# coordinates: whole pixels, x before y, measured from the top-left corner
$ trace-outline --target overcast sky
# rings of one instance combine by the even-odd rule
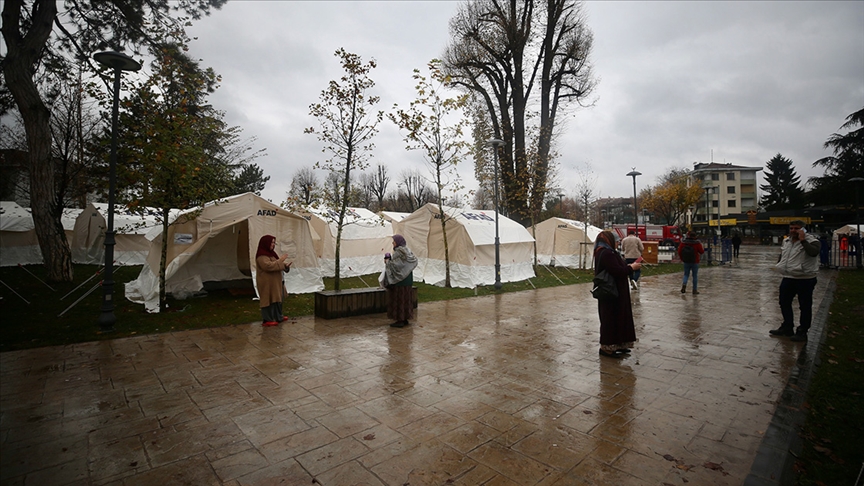
[[[864,1],[825,2],[706,2],[600,2],[587,2],[588,24],[594,34],[593,65],[599,81],[593,106],[568,113],[559,138],[559,184],[570,197],[579,181],[578,170],[590,167],[596,178],[597,197],[627,196],[632,193],[632,180],[625,175],[634,167],[643,174],[636,185],[655,184],[658,176],[671,167],[692,167],[693,162],[715,162],[761,167],[778,152],[792,160],[802,180],[818,174],[811,163],[828,154],[822,143],[843,124],[848,115],[864,107]],[[325,158],[316,136],[303,134],[303,128],[318,125],[308,112],[328,83],[342,74],[335,51],[341,47],[379,65],[371,74],[382,110],[389,111],[395,102],[404,107],[413,99],[412,69],[423,68],[429,60],[441,56],[449,35],[448,24],[459,2],[437,1],[253,1],[239,0],[197,22],[190,32],[196,38],[191,52],[223,77],[220,89],[210,98],[214,107],[225,111],[228,124],[242,126],[245,136],[256,136],[268,155],[256,161],[271,178],[262,195],[276,203],[283,201],[295,172]],[[385,163],[394,179],[404,169],[425,169],[418,152],[406,152],[398,129],[385,119],[375,140],[372,164]],[[470,160],[460,170],[467,188],[476,187]]]

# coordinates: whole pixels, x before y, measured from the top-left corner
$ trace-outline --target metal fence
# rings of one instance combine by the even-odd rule
[[[846,239],[834,240],[821,239],[820,266],[831,268],[849,268],[857,266],[857,258],[858,254],[861,250],[860,245],[855,241],[850,241]]]

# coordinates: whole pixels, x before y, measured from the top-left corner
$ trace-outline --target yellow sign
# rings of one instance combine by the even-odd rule
[[[792,221],[796,220],[800,220],[807,224],[811,224],[811,217],[802,217],[794,216],[792,217],[770,217],[769,220],[770,224],[775,225],[788,225]]]
[[[720,226],[733,226],[737,225],[737,219],[731,218],[733,219],[727,219],[713,220],[709,221],[709,226],[718,226],[718,222]]]

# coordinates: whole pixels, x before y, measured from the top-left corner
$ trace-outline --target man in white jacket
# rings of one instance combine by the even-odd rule
[[[792,341],[807,342],[807,333],[810,328],[812,317],[813,292],[816,285],[819,262],[820,243],[816,237],[807,233],[804,222],[800,220],[792,220],[790,224],[790,233],[781,246],[781,255],[776,267],[783,277],[779,289],[779,300],[783,321],[779,328],[768,332],[773,336],[791,336]],[[797,331],[793,331],[794,327],[794,320],[792,304],[796,294],[798,298],[800,313],[800,323]]]
[[[625,262],[628,265],[637,261],[638,258],[642,256],[644,250],[644,246],[640,239],[636,234],[635,230],[628,230],[628,236],[621,240],[621,247],[624,254]],[[638,281],[642,271],[636,270],[630,274],[630,285],[632,290],[638,290]]]

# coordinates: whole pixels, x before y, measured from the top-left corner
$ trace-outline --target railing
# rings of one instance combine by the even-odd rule
[[[854,244],[848,240],[820,240],[821,245],[820,258],[820,265],[824,267],[833,268],[854,268],[857,264],[857,252],[861,250]]]

